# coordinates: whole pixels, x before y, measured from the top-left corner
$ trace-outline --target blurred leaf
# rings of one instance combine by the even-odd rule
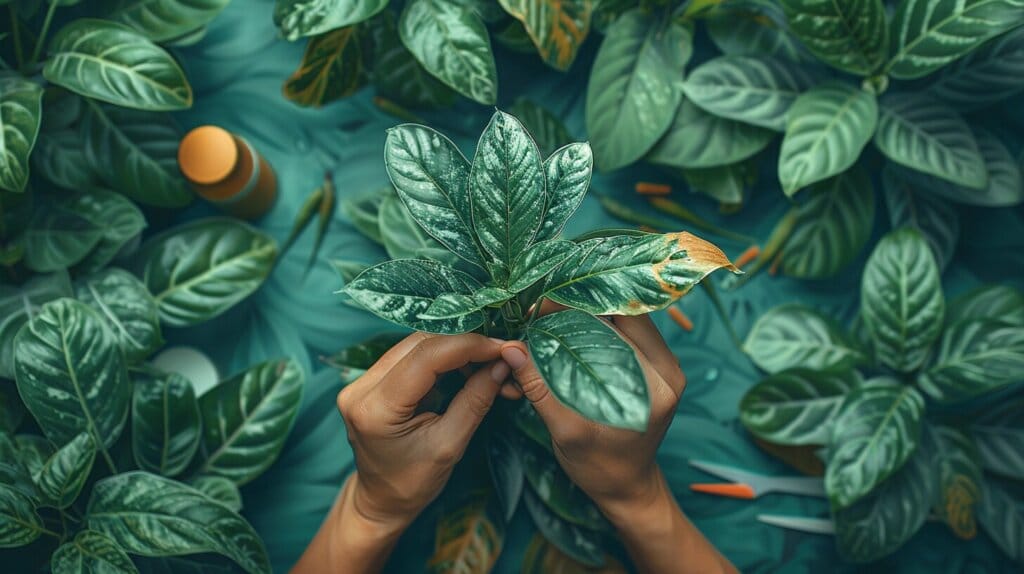
[[[471,494],[468,502],[443,515],[437,526],[434,553],[427,564],[431,572],[457,572],[467,574],[485,574],[491,571],[501,552],[504,540],[504,528],[501,519],[489,516],[490,506],[490,496],[486,492]]]
[[[809,308],[794,304],[788,304],[773,308],[759,318],[751,330],[742,348],[757,366],[771,375],[791,368],[802,368],[818,370],[846,369],[859,365],[867,358],[848,341],[840,329],[832,320]]]
[[[740,419],[745,427],[754,435],[776,444],[791,445],[826,444],[830,437],[832,425],[847,394],[861,384],[860,375],[854,370],[824,371],[797,368],[784,371],[763,379],[745,393],[740,403]]]
[[[106,18],[129,26],[154,41],[160,42],[177,39],[208,24],[228,5],[229,0],[119,0]]]
[[[867,77],[881,67],[888,55],[889,35],[885,9],[881,0],[848,0],[837,2],[825,2],[818,0],[782,0],[780,3],[786,14],[791,30],[814,55],[822,61],[840,70]]]
[[[131,371],[133,390],[131,422],[132,453],[140,469],[170,477],[181,473],[187,468],[198,448],[202,435],[199,407],[192,382],[175,373],[165,373],[148,368]]]
[[[137,569],[128,555],[108,536],[92,530],[82,530],[70,541],[63,544],[55,551],[51,559],[52,574],[138,574]]]
[[[922,390],[938,402],[957,402],[994,391],[1020,381],[1020,375],[1024,370],[1024,326],[1010,326],[1000,322],[987,319],[958,321],[943,332],[937,346],[917,381]]]
[[[30,278],[21,286],[0,285],[0,378],[14,379],[14,339],[21,327],[38,313],[44,303],[63,297],[71,297],[74,293],[66,270],[47,275],[36,275]],[[18,400],[16,391],[13,399]]]
[[[35,540],[43,532],[44,526],[31,500],[25,495],[14,488],[0,483],[0,548],[9,548],[27,545]]]
[[[507,12],[522,22],[544,61],[551,66],[559,70],[567,70],[572,65],[578,51],[589,31],[592,6],[592,0],[498,0]]]
[[[363,59],[358,34],[358,28],[350,27],[342,28],[311,38],[307,44],[300,67],[285,82],[283,90],[286,98],[300,105],[317,107],[350,96],[365,85],[366,80],[363,68]]]
[[[41,106],[43,91],[40,86],[23,78],[14,76],[0,77],[0,128],[4,136],[0,139],[0,189],[16,192],[23,191],[29,177],[29,158],[35,144],[40,125],[42,113]]]
[[[305,36],[317,36],[370,19],[388,5],[388,0],[276,0],[273,16],[274,22],[287,40],[294,41]]]
[[[539,148],[542,157],[547,158],[556,150],[573,142],[562,120],[546,108],[530,100],[521,98],[508,108],[508,113],[517,118],[527,130]]]
[[[200,476],[190,481],[190,485],[204,494],[210,499],[224,505],[234,512],[238,512],[242,510],[243,504],[241,494],[237,486],[230,480],[226,478],[218,476]]]
[[[767,147],[775,135],[772,131],[745,123],[719,117],[704,110],[687,99],[683,100],[676,113],[674,121],[665,135],[644,158],[651,163],[680,168],[705,168],[729,165],[749,158]]]
[[[34,481],[39,491],[47,502],[61,509],[69,507],[76,500],[84,485],[92,468],[97,450],[96,443],[89,432],[82,432],[55,452],[34,475]]]
[[[890,225],[894,228],[909,227],[916,229],[924,236],[930,246],[941,271],[950,263],[955,252],[960,234],[960,217],[958,212],[942,199],[929,194],[928,188],[917,186],[898,175],[898,171],[888,164],[883,170],[882,177],[884,195],[888,208]]]

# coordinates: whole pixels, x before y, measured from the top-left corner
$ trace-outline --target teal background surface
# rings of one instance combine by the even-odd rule
[[[169,341],[205,349],[226,375],[265,358],[287,355],[296,358],[308,375],[300,415],[280,459],[264,476],[244,489],[247,516],[264,537],[276,572],[287,572],[313,536],[354,462],[334,400],[341,385],[337,372],[324,366],[317,358],[395,327],[345,304],[334,293],[341,281],[325,262],[332,257],[373,260],[384,255],[338,214],[332,224],[319,261],[308,277],[302,277],[313,239],[308,232],[283,260],[260,291],[227,314],[198,328],[171,331]],[[184,128],[207,123],[218,124],[248,139],[270,161],[279,179],[279,198],[272,212],[256,224],[283,242],[302,201],[332,170],[340,198],[387,185],[382,156],[386,128],[401,122],[372,105],[372,89],[321,109],[303,109],[282,98],[281,85],[301,61],[304,44],[281,41],[272,22],[272,0],[236,0],[213,22],[206,37],[195,46],[177,50],[195,90],[195,107],[177,116]],[[833,572],[857,570],[839,563],[831,537],[790,532],[756,522],[759,513],[828,516],[825,502],[773,494],[754,501],[732,501],[689,492],[688,484],[710,479],[687,465],[688,458],[700,458],[769,473],[793,472],[755,448],[736,420],[739,397],[760,378],[756,369],[736,347],[703,290],[696,290],[679,304],[696,326],[692,332],[683,332],[662,312],[653,317],[681,362],[690,383],[658,457],[686,514],[744,572]],[[1024,213],[1016,209],[965,211],[964,232],[956,262],[946,273],[947,294],[959,292],[987,279],[1024,285]],[[500,79],[499,107],[509,107],[519,96],[534,100],[560,116],[577,139],[585,139],[583,112],[587,74],[599,39],[595,34],[570,72],[564,74],[545,69],[535,57],[511,53],[496,46]],[[762,274],[739,290],[719,290],[736,331],[743,337],[758,316],[778,303],[800,301],[849,320],[857,304],[862,259],[841,276],[826,281],[804,282]],[[971,542],[957,540],[942,525],[930,524],[898,554],[863,570],[934,573],[1018,571],[983,533]],[[677,190],[681,202],[710,220],[763,241],[788,205],[771,173],[763,174],[747,205],[738,215],[720,216],[713,201]],[[641,166],[594,176],[592,193],[566,230],[569,236],[594,228],[624,226],[603,212],[593,196],[598,192],[628,198],[636,181],[666,181],[666,174]],[[476,138],[494,110],[462,100],[454,109],[422,115],[428,123],[452,137],[471,158]],[[433,547],[433,512],[427,512],[404,537],[388,572],[420,573]],[[521,510],[515,519],[496,572],[517,573],[533,528]],[[746,246],[703,234],[735,258]],[[187,220],[213,211],[199,202],[180,216]],[[877,205],[876,235],[886,228],[884,207]]]

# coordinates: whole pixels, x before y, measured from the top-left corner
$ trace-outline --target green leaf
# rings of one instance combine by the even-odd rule
[[[458,318],[489,306],[503,303],[514,297],[514,293],[504,289],[495,287],[484,287],[471,295],[457,294],[447,294],[439,296],[419,318],[431,320]]]
[[[928,86],[928,93],[937,99],[962,112],[974,111],[1006,99],[1020,92],[1024,87],[1015,79],[1024,73],[1024,30],[1017,29],[994,39],[952,64],[943,67],[935,81]]]
[[[13,434],[24,420],[25,410],[13,382],[4,382],[0,384],[0,433]]]
[[[549,65],[559,70],[568,70],[574,61],[578,50],[589,32],[592,4],[592,0],[499,0],[502,7],[515,18],[521,21],[543,60]]]
[[[55,449],[52,443],[44,437],[32,434],[20,434],[15,437],[15,443],[18,453],[18,458],[30,475],[36,474],[53,454]]]
[[[1020,381],[1020,376],[1024,368],[1024,327],[1006,325],[1000,322],[986,319],[973,319],[957,322],[945,330],[924,371],[919,375],[918,383],[923,391],[938,402],[955,402],[981,395]]]
[[[13,487],[0,483],[0,548],[8,548],[28,545],[36,539],[43,532],[44,526],[30,498]]]
[[[378,216],[379,233],[388,256],[393,259],[432,259],[454,266],[462,260],[450,252],[417,223],[403,201],[395,193],[390,193],[381,204]]]
[[[545,316],[533,322],[527,330],[530,354],[545,382],[560,402],[587,418],[605,425],[642,431],[647,428],[650,406],[646,381],[633,349],[615,330],[602,320],[578,310],[567,310]]]
[[[544,538],[575,561],[587,566],[596,568],[604,564],[605,559],[601,534],[580,527],[563,520],[549,510],[531,489],[526,489],[523,494],[525,505],[535,525]]]
[[[706,28],[713,43],[723,54],[733,56],[773,56],[793,62],[810,61],[811,57],[790,32],[784,15],[780,7],[775,3],[742,3],[720,3],[706,21]]]
[[[131,376],[133,387],[131,426],[132,452],[140,469],[169,477],[177,475],[184,471],[197,451],[201,437],[201,426],[199,408],[192,383],[177,373],[165,373],[150,369],[132,370]]]
[[[125,247],[130,242],[137,238],[146,227],[147,223],[143,214],[132,202],[123,196],[115,193],[93,188],[88,192],[77,194],[65,202],[69,209],[91,222],[95,226],[102,229],[101,237],[93,249],[76,265],[76,271],[91,272],[103,268],[115,258]]]
[[[933,436],[938,446],[935,456],[938,468],[938,495],[934,507],[936,515],[949,526],[953,533],[960,538],[970,540],[977,534],[977,525],[975,517],[975,506],[981,499],[982,474],[977,449],[971,436],[960,430],[952,427],[940,426],[927,429]]]
[[[893,77],[900,79],[911,79],[920,77],[940,68],[966,54],[987,40],[1016,27],[1023,23],[1024,5],[1018,0],[901,0],[892,19],[892,53],[885,70]]]
[[[105,17],[129,26],[154,41],[159,42],[174,40],[208,24],[228,5],[229,0],[119,0],[115,8]]]
[[[143,246],[138,257],[141,278],[158,304],[161,321],[172,326],[194,325],[216,317],[255,291],[269,275],[277,255],[277,246],[272,238],[242,222],[228,218],[216,217],[193,221],[160,234]]]
[[[83,279],[76,285],[76,297],[94,309],[102,317],[109,328],[114,334],[120,348],[129,362],[137,362],[148,356],[161,347],[164,341],[160,330],[157,304],[146,288],[136,277],[125,271],[111,268]]]
[[[968,319],[988,319],[1019,327],[1024,327],[1024,291],[1005,285],[986,285],[968,292],[953,300],[947,308],[946,320],[947,326]]]
[[[168,114],[158,114],[101,106],[90,103],[84,116],[80,127],[86,155],[93,169],[110,188],[140,203],[157,207],[173,208],[188,205],[194,197],[177,164],[177,150],[181,135]]]
[[[715,245],[686,232],[661,235],[652,234],[640,236],[620,235],[591,239],[579,243],[579,248],[550,276],[544,296],[563,305],[583,310],[594,315],[637,315],[664,308],[681,297],[712,272],[721,268],[738,271]]]
[[[552,454],[543,449],[524,443],[521,447],[525,474],[533,493],[542,501],[549,511],[568,523],[590,530],[601,531],[610,531],[610,523],[590,499],[570,478],[561,467]]]
[[[471,9],[457,3],[438,0],[411,0],[405,7],[400,17],[398,28],[403,43],[428,72],[463,95],[485,105],[494,105],[497,97],[497,73],[487,30],[477,13]]]
[[[14,340],[21,327],[38,313],[44,303],[63,297],[70,297],[74,294],[67,272],[61,271],[47,275],[36,275],[30,278],[19,288],[8,285],[0,285],[0,378],[14,379]]]
[[[34,475],[34,481],[39,491],[47,502],[59,508],[67,508],[76,500],[92,468],[97,449],[97,444],[89,432],[82,432],[54,453]]]
[[[919,368],[926,358],[933,342],[937,339],[942,329],[945,306],[938,266],[930,248],[921,233],[913,229],[905,228],[890,233],[883,237],[866,263],[861,284],[861,304],[866,326],[872,336],[877,357],[884,364],[898,371],[910,372]]]
[[[791,107],[787,116],[786,131],[780,153],[778,167],[779,178],[785,193],[790,197],[806,186],[844,172],[854,164],[874,133],[877,121],[878,109],[874,95],[845,83],[826,83],[815,87],[798,97]]]
[[[832,371],[821,371],[809,369],[791,369],[765,378],[745,393],[740,404],[740,418],[745,427],[753,434],[772,443],[790,445],[819,445],[828,443],[831,426],[847,394],[861,384],[860,375],[854,370]]]
[[[812,309],[794,304],[788,304],[773,308],[759,318],[751,330],[742,348],[757,366],[771,375],[792,368],[800,368],[824,371],[848,369],[865,362],[866,358],[832,321]]]
[[[329,103],[352,95],[365,85],[365,75],[363,69],[363,56],[356,27],[345,27],[311,38],[307,44],[300,67],[285,82],[283,92],[286,98],[302,106],[320,107]]]
[[[382,263],[369,268],[344,287],[343,292],[369,311],[387,320],[416,330],[448,334],[469,332],[478,327],[484,320],[482,313],[473,313],[452,319],[430,320],[419,318],[438,296],[449,294],[471,295],[483,286],[469,275],[439,263],[425,260],[396,260]]]
[[[15,337],[15,370],[17,386],[23,401],[47,437],[56,444],[66,444],[83,431],[90,432],[101,451],[112,446],[119,436],[127,418],[131,389],[123,359],[114,336],[107,328],[98,314],[84,304],[72,299],[60,299],[44,305],[41,310]]]
[[[34,452],[23,452],[21,447],[13,438],[6,434],[0,434],[0,485],[6,485],[16,490],[30,499],[34,505],[39,502],[38,492],[29,470],[29,465],[36,466],[37,462],[34,458]],[[39,463],[40,468],[43,463]]]
[[[525,479],[523,461],[518,450],[507,433],[495,433],[489,436],[487,444],[487,460],[489,469],[494,487],[494,491],[500,505],[505,523],[511,521],[522,495]]]
[[[511,115],[497,111],[481,136],[473,161],[470,177],[470,189],[473,223],[477,237],[484,248],[497,262],[509,266],[530,245],[542,219],[545,200],[545,176],[538,148],[521,124]]]
[[[369,19],[388,6],[388,0],[277,0],[274,7],[273,20],[287,41],[295,41],[302,37],[320,35],[339,28],[351,26]]]
[[[875,196],[871,180],[861,168],[856,167],[837,176],[815,184],[806,193],[806,201],[797,208],[793,229],[782,250],[781,271],[787,276],[808,279],[819,279],[835,276],[855,260],[871,237],[875,215]]]
[[[43,91],[39,85],[19,77],[5,77],[0,80],[0,138],[0,189],[16,192],[22,192],[29,177],[29,158],[35,144],[41,121],[41,106]]]
[[[451,106],[456,97],[456,92],[430,74],[416,59],[400,40],[392,11],[384,11],[375,18],[361,25],[361,28],[368,29],[367,36],[372,45],[373,62],[372,67],[372,81],[380,94],[402,105],[421,108],[435,108]]]
[[[138,570],[129,557],[113,540],[104,534],[91,530],[81,530],[73,540],[62,544],[54,553],[51,559],[51,567],[53,574],[137,574]]]
[[[691,191],[702,193],[719,202],[723,206],[737,206],[743,203],[745,189],[751,184],[752,178],[756,178],[757,168],[754,158],[745,161],[729,165],[704,168],[680,168],[679,173],[689,187]]]
[[[924,399],[914,388],[891,378],[877,378],[866,382],[848,395],[838,417],[832,425],[826,465],[825,486],[834,509],[847,508],[867,495],[902,466],[918,447],[923,421]],[[930,496],[926,506],[932,505]]]
[[[846,560],[859,563],[875,561],[897,550],[920,529],[927,517],[938,488],[934,462],[934,447],[927,439],[909,458],[899,471],[883,482],[872,492],[848,507],[834,512],[837,544],[841,555]]]
[[[470,165],[452,141],[429,127],[412,124],[405,124],[389,129],[385,146],[385,165],[396,190],[417,222],[431,235],[450,250],[470,263],[481,265],[483,260],[474,240],[469,184]]]
[[[592,69],[587,89],[586,124],[598,165],[602,170],[609,171],[625,166],[639,159],[654,145],[670,126],[682,96],[678,85],[682,72],[692,53],[692,36],[686,28],[634,9],[624,14],[608,32],[599,50]]]
[[[100,241],[105,233],[104,228],[88,218],[72,202],[62,198],[48,197],[36,210],[22,238],[25,250],[24,261],[28,268],[37,272],[51,272],[65,269],[83,260]]]
[[[543,448],[550,453],[553,453],[553,444],[551,435],[547,427],[531,404],[526,401],[520,401],[517,407],[514,408],[512,418],[515,427],[527,438],[534,444]]]
[[[270,572],[270,565],[260,537],[244,519],[224,506],[213,502],[200,492],[181,483],[143,472],[129,472],[110,477],[98,482],[94,488],[88,506],[86,518],[88,528],[106,535],[127,552],[144,556],[164,556],[211,552],[228,557],[250,574]]]
[[[229,479],[218,476],[200,476],[188,482],[190,486],[203,493],[209,499],[224,505],[234,512],[238,512],[242,510],[243,504],[241,494],[237,486]]]
[[[543,157],[547,157],[560,148],[571,143],[572,139],[562,120],[546,108],[530,100],[520,98],[507,110],[510,114],[517,118],[527,130],[537,145]]]
[[[593,169],[593,154],[589,143],[572,143],[558,149],[548,157],[544,164],[546,194],[544,212],[535,238],[538,242],[558,237],[568,220],[581,204],[589,188]]]
[[[199,402],[203,431],[200,452],[202,463],[198,471],[203,474],[227,477],[240,486],[246,484],[264,472],[274,461],[283,447],[301,402],[304,376],[301,369],[293,359],[268,361],[254,366],[220,383],[200,397]]]
[[[389,188],[342,198],[340,202],[340,210],[360,233],[376,243],[383,244],[379,223],[379,212],[384,201],[389,195],[393,195],[395,191]]]
[[[430,572],[440,573],[445,572],[489,572],[494,566],[501,552],[504,542],[504,522],[498,517],[493,515],[494,509],[490,502],[491,498],[487,491],[471,493],[466,501],[441,517],[437,524],[434,552],[427,565]]]
[[[63,129],[58,131],[50,131],[44,130],[39,133],[31,158],[33,169],[46,179],[61,187],[72,189],[83,189],[91,187],[100,178],[86,157],[84,146],[81,138],[77,131],[72,129]]]
[[[784,131],[787,111],[800,94],[813,85],[813,79],[801,68],[779,60],[744,56],[722,56],[708,61],[693,70],[683,84],[684,93],[693,103],[714,115],[778,131]]]
[[[681,168],[706,168],[732,164],[749,158],[767,147],[775,135],[772,131],[748,124],[720,117],[703,110],[688,99],[683,99],[669,130],[644,159],[655,164]]]
[[[43,68],[43,76],[52,83],[84,96],[125,107],[149,110],[172,110],[188,108],[192,105],[192,91],[184,73],[171,55],[140,33],[122,24],[96,19],[78,19],[68,24],[57,33],[49,45],[50,56]]]
[[[917,230],[926,238],[941,272],[952,260],[960,235],[960,221],[958,212],[941,198],[935,197],[929,193],[930,189],[917,186],[901,176],[891,165],[887,165],[882,172],[884,195],[888,208],[890,225],[895,229],[909,227]]]
[[[887,25],[885,8],[880,0],[846,0],[834,1],[812,0],[781,0],[781,4],[787,17],[790,28],[809,51],[822,61],[840,70],[862,76],[870,75],[883,65],[888,55],[889,33]]]
[[[569,258],[577,253],[577,247],[574,242],[562,240],[550,240],[533,244],[516,258],[511,270],[510,279],[508,290],[514,293],[524,291],[556,269]]]
[[[1018,563],[1024,562],[1024,506],[1020,505],[1019,498],[1014,496],[1000,483],[993,480],[985,480],[982,490],[982,500],[977,509],[978,519],[984,529],[1000,549],[1007,554],[1010,558]]]

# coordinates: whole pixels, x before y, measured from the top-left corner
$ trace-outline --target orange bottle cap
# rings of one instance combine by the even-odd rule
[[[181,140],[178,151],[178,162],[183,175],[195,184],[210,185],[224,180],[234,170],[239,158],[239,150],[231,133],[218,126],[199,126],[192,130]]]

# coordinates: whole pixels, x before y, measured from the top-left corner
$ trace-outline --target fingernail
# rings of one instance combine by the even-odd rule
[[[492,337],[489,337],[490,340],[500,345],[504,344],[506,341],[504,340]]]
[[[507,346],[502,348],[501,353],[503,359],[513,370],[517,370],[525,364],[527,360],[525,353],[519,348],[515,346]]]
[[[493,381],[499,383],[503,383],[507,378],[511,372],[510,366],[505,361],[500,361],[491,366],[490,375]]]

